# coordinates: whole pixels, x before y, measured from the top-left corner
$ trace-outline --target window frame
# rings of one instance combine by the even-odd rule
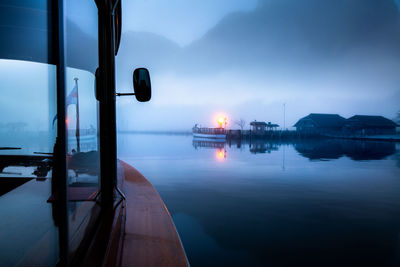
[[[112,209],[114,204],[117,172],[116,118],[115,95],[115,60],[121,36],[121,0],[92,0],[96,4],[98,11],[98,68],[95,75],[96,83],[96,97],[99,102],[99,112],[98,117],[99,121],[100,157],[100,196],[101,212],[100,217]],[[54,173],[58,175],[59,183],[53,186],[58,192],[58,199],[61,216],[59,228],[60,265],[68,266],[70,262],[68,223],[68,213],[67,209],[68,199],[68,183],[66,150],[67,140],[67,129],[65,124],[66,114],[66,14],[66,0],[57,0],[52,7],[53,18],[52,22],[54,29],[52,38],[56,61],[57,75],[57,112],[58,116],[57,125],[57,136],[54,151]]]

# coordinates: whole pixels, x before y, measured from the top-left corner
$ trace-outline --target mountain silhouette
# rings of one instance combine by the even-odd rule
[[[399,56],[400,33],[399,14],[397,7],[393,0],[305,0],[301,1],[293,0],[263,0],[255,11],[246,13],[236,13],[227,16],[205,35],[185,49],[183,57],[196,64],[192,67],[211,64],[216,68],[228,65],[258,67],[266,66],[275,68],[281,66],[288,69],[292,63],[296,66],[315,64],[342,57],[347,57],[349,53],[354,54],[359,53],[363,56],[378,57],[382,56],[386,57]]]
[[[357,62],[368,57],[368,62],[383,62],[392,61],[400,57],[400,15],[394,0],[305,0],[301,1],[293,0],[262,0],[254,11],[232,13],[223,18],[219,23],[198,40],[185,47],[180,47],[174,42],[155,34],[139,32],[127,32],[123,37],[118,63],[124,65],[127,60],[140,64],[146,63],[157,71],[201,72],[220,71],[227,68],[239,69],[248,68],[257,69],[261,68],[276,72],[282,70],[288,71],[296,70],[300,67],[315,68],[319,69],[321,64],[327,64],[331,61],[338,62],[346,61]]]

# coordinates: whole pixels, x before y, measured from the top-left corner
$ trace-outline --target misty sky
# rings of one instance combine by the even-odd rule
[[[124,12],[123,25],[124,32],[131,31],[142,31],[154,33],[164,36],[182,46],[187,45],[204,35],[208,30],[214,26],[226,15],[232,12],[239,11],[249,11],[254,9],[257,4],[258,0],[204,0],[200,1],[186,0],[171,0],[167,1],[153,0],[132,0],[123,2],[123,8]]]
[[[189,130],[196,122],[213,128],[217,115],[226,115],[230,120],[230,127],[236,128],[232,121],[243,117],[248,122],[253,120],[274,122],[283,126],[283,103],[286,103],[286,126],[290,127],[301,117],[311,113],[337,113],[345,117],[357,114],[384,115],[392,119],[400,108],[400,14],[394,0],[271,0],[258,1],[240,0],[174,1],[136,0],[123,2],[123,37],[117,61],[117,83],[119,91],[131,91],[131,73],[133,68],[141,66],[148,67],[152,74],[153,98],[150,103],[140,103],[128,98],[118,99],[118,125],[120,130]]]

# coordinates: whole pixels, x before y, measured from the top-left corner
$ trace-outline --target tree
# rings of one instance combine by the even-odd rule
[[[246,123],[246,122],[245,120],[241,118],[241,119],[235,121],[235,124],[239,126],[241,129],[242,131],[244,127],[245,127]]]

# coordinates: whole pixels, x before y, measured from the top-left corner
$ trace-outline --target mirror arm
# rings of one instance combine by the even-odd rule
[[[116,93],[116,96],[130,96],[135,95],[135,93]]]

